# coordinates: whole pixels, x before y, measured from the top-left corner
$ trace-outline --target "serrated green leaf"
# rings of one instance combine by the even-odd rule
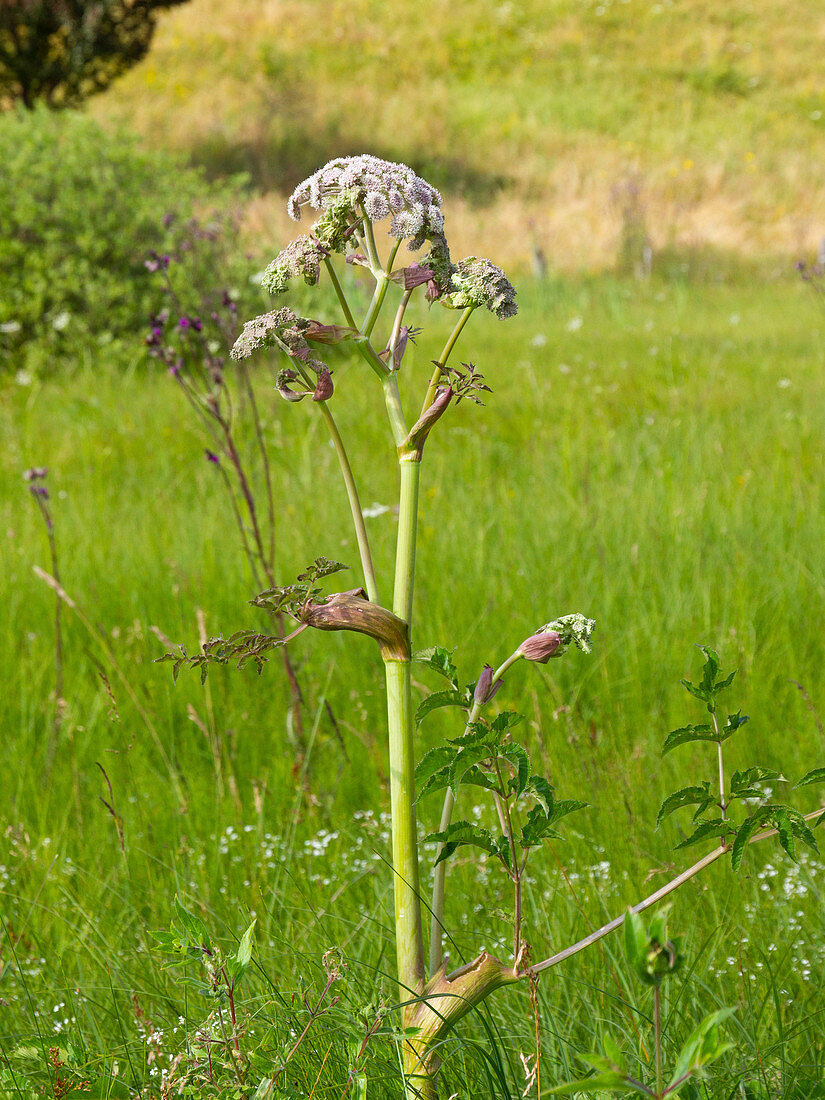
[[[413,655],[413,659],[425,665],[445,678],[457,689],[459,684],[458,670],[452,660],[452,652],[440,646],[433,646],[417,652]]]
[[[201,919],[184,907],[177,895],[175,894],[174,903],[175,914],[183,930],[194,944],[207,949],[210,947],[210,939],[205,925]]]
[[[645,957],[648,945],[648,939],[645,926],[640,915],[632,910],[628,910],[623,920],[625,953],[630,968],[637,973],[644,969]]]
[[[625,1076],[617,1071],[605,1071],[595,1076],[565,1083],[546,1090],[542,1088],[542,1095],[566,1095],[579,1096],[588,1094],[603,1093],[610,1090],[625,1086]],[[649,1091],[645,1094],[650,1095]]]
[[[448,769],[456,754],[456,750],[448,745],[441,745],[427,752],[416,765],[415,772],[415,781],[419,799],[433,787],[427,785],[431,779],[439,773]]]
[[[748,843],[752,835],[761,827],[766,824],[770,816],[770,807],[762,807],[744,821],[737,831],[731,850],[731,866],[734,871],[738,871],[740,866]]]
[[[700,724],[685,726],[670,732],[667,736],[662,748],[662,755],[665,755],[677,746],[697,741],[716,741],[716,734],[711,724]]]
[[[462,777],[462,785],[474,785],[479,786],[487,790],[497,790],[497,782],[494,776],[477,767],[471,767]]]
[[[455,738],[448,738],[447,743],[452,746],[461,747],[473,744],[480,743],[490,745],[492,750],[494,739],[491,735],[489,727],[482,719],[473,723],[469,723],[462,734]]]
[[[434,866],[450,856],[458,847],[470,845],[478,847],[492,855],[500,855],[499,842],[490,831],[476,824],[465,821],[459,821],[451,824],[446,830],[428,835],[426,839],[439,842],[444,846],[436,861]]]
[[[714,836],[720,838],[730,830],[730,823],[720,818],[709,821],[701,822],[692,835],[678,844],[674,848],[679,849],[691,846],[709,837]]]
[[[753,784],[769,780],[778,780],[785,781],[779,772],[757,766],[753,766],[741,771],[735,771],[731,777],[730,784],[731,798],[757,797],[763,794]]]
[[[531,847],[537,845],[546,839],[552,839],[561,838],[561,834],[554,828],[556,821],[570,813],[585,807],[587,803],[570,800],[553,803],[549,815],[539,803],[531,809],[521,830],[520,839],[523,847]]]
[[[475,744],[463,747],[456,755],[448,769],[449,783],[455,794],[466,772],[475,767],[481,762],[490,758],[490,750],[485,744]]]
[[[511,711],[501,711],[493,720],[490,727],[493,733],[500,735],[504,734],[519,724],[524,720],[524,715]]]
[[[436,692],[425,698],[418,706],[415,717],[416,725],[420,724],[425,717],[434,710],[442,707],[453,706],[465,708],[469,705],[465,692],[447,690],[446,691]]]
[[[624,1054],[616,1042],[608,1035],[604,1035],[602,1039],[602,1045],[606,1055],[611,1061],[617,1070],[624,1073],[626,1069]]]
[[[678,809],[686,805],[700,804],[700,809],[697,813],[703,812],[713,803],[710,794],[710,782],[705,782],[700,785],[686,787],[668,796],[661,805],[656,821],[657,830],[663,820]]]
[[[526,788],[530,777],[530,761],[526,750],[520,745],[516,743],[509,743],[500,752],[500,756],[511,764],[515,769],[516,773],[510,780],[510,789],[518,796],[522,794]]]
[[[253,936],[257,918],[254,918],[246,930],[240,940],[236,953],[236,958],[244,967],[248,967],[251,961],[253,945]]]
[[[734,1045],[720,1039],[719,1026],[735,1012],[732,1008],[725,1008],[711,1014],[705,1018],[688,1038],[678,1056],[669,1088],[672,1089],[681,1079],[718,1059]]]
[[[523,793],[528,796],[534,797],[544,811],[546,815],[549,815],[552,809],[554,801],[554,787],[543,777],[535,775],[530,777]]]
[[[817,853],[819,852],[818,845],[811,829],[803,815],[791,807],[787,807],[786,811],[790,819],[793,832],[796,837],[800,839]]]
[[[817,783],[825,782],[825,768],[818,768],[809,772],[794,784],[794,789]]]

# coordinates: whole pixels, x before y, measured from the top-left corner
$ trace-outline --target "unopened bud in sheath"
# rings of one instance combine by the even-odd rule
[[[332,396],[334,388],[333,382],[328,368],[324,368],[319,372],[318,381],[312,399],[316,402],[322,402],[327,400]]]
[[[480,706],[491,700],[499,689],[503,681],[500,678],[493,686],[493,667],[488,664],[484,666],[474,690],[474,702]]]
[[[561,637],[556,631],[538,632],[528,638],[519,646],[518,651],[525,659],[540,663],[545,663],[554,655],[561,645]]]

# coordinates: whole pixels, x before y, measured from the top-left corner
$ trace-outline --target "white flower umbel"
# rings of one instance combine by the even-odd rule
[[[442,300],[444,304],[457,309],[486,306],[498,319],[505,319],[513,316],[518,312],[515,300],[516,291],[501,268],[494,264],[489,259],[472,257],[461,260],[453,270],[450,282],[453,292],[446,295]]]
[[[289,244],[268,266],[264,272],[261,281],[263,288],[273,294],[279,294],[285,292],[291,279],[302,277],[308,286],[314,286],[319,282],[321,264],[328,253],[311,236],[301,235]]]
[[[258,349],[268,347],[279,347],[283,350],[299,351],[308,348],[301,332],[308,327],[310,322],[297,316],[288,306],[278,310],[269,312],[245,323],[242,331],[232,348],[230,354],[236,360],[245,359]]]
[[[332,160],[301,183],[288,200],[288,213],[294,220],[301,220],[301,206],[308,205],[314,209],[342,214],[345,210],[358,219],[362,213],[373,222],[391,217],[390,235],[398,239],[409,239],[411,248],[421,247],[425,241],[443,231],[443,217],[440,193],[406,165],[389,161],[367,154]]]

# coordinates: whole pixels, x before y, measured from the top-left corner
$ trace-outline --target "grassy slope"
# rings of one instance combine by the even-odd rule
[[[532,240],[564,268],[602,267],[614,258],[629,186],[639,188],[639,208],[655,244],[704,242],[748,252],[795,252],[822,237],[823,186],[820,168],[825,150],[825,92],[820,65],[825,19],[804,0],[771,5],[761,0],[733,0],[722,5],[704,0],[585,0],[523,0],[517,3],[468,0],[420,6],[382,0],[247,0],[243,4],[193,0],[163,19],[149,58],[91,108],[99,117],[135,125],[152,141],[185,148],[214,171],[247,169],[265,193],[249,223],[257,235],[277,241],[282,235],[281,193],[330,156],[366,150],[409,161],[453,196],[451,220],[456,249],[495,254],[508,262],[526,262]]]
[[[297,649],[317,726],[303,797],[284,728],[284,689],[274,662],[262,676],[216,671],[205,694],[190,674],[174,687],[149,626],[193,645],[199,606],[213,632],[250,624],[250,586],[211,466],[167,379],[84,372],[70,382],[4,390],[0,410],[9,456],[0,475],[10,563],[2,578],[3,648],[9,655],[0,721],[8,736],[3,910],[15,933],[23,974],[10,973],[3,1042],[33,1033],[35,1003],[51,1023],[51,1004],[69,1003],[67,1030],[119,1058],[134,1050],[131,991],[162,1021],[196,1012],[147,959],[147,928],[163,926],[174,889],[200,899],[216,928],[240,929],[246,909],[257,912],[264,959],[287,994],[332,943],[344,944],[354,966],[347,1005],[372,999],[371,969],[385,970],[390,903],[381,827],[348,822],[353,810],[386,808],[381,678],[367,640],[304,636]],[[468,679],[553,614],[580,608],[600,621],[596,654],[512,674],[497,701],[529,713],[529,745],[564,795],[596,804],[557,855],[582,874],[573,886],[596,920],[638,897],[647,874],[670,862],[675,825],[654,836],[651,823],[662,792],[714,769],[699,750],[659,761],[661,734],[700,715],[677,683],[699,667],[694,641],[711,642],[740,672],[732,702],[754,718],[728,765],[782,763],[792,775],[822,763],[822,741],[791,676],[820,704],[825,695],[821,610],[824,590],[819,497],[823,473],[822,319],[803,285],[693,287],[599,281],[524,286],[521,314],[504,326],[484,316],[464,343],[495,389],[486,409],[462,405],[431,444],[424,481],[418,644],[448,643]],[[702,981],[678,1007],[687,1022],[719,1003],[740,1003],[737,1040],[748,1064],[756,1043],[768,1068],[780,1062],[774,993],[796,1058],[820,1032],[812,1013],[822,992],[813,914],[819,895],[811,878],[755,877],[761,855],[735,884],[721,873],[688,890],[677,907],[677,923],[691,928]],[[355,557],[340,493],[327,489],[333,458],[318,429],[305,434],[310,408],[272,404],[262,379],[283,507],[281,573],[287,578],[319,551],[349,562]],[[68,625],[66,729],[48,783],[43,782],[50,716],[50,592],[31,576],[32,563],[46,564],[45,540],[17,471],[40,461],[50,464],[65,584],[101,627],[157,728],[170,771],[111,665],[74,619]],[[579,1008],[583,995],[620,1029],[633,1028],[613,992],[627,983],[610,944],[607,994],[603,958],[593,952],[544,983],[547,1071],[555,1074],[598,1026]],[[392,503],[394,475],[366,457],[389,451],[362,366],[337,373],[336,414],[354,436],[364,500]],[[530,906],[536,954],[588,929],[550,857],[538,865]],[[494,870],[482,921],[464,899],[479,896],[477,864],[459,860],[448,924],[465,952],[505,942]],[[531,1048],[529,1011],[523,996],[502,994],[494,1002],[508,1050]],[[392,559],[393,518],[372,519],[380,570]],[[347,1055],[338,1052],[317,1095],[340,1096]],[[404,361],[419,390],[432,349],[424,344]],[[325,692],[338,717],[344,748],[318,706]],[[439,715],[423,729],[424,745],[452,728]],[[111,713],[96,661],[112,683],[120,718]],[[121,853],[114,821],[99,796],[122,815],[126,852]],[[302,1062],[310,1086],[326,1046]],[[173,796],[175,772],[187,786],[182,806]],[[341,839],[317,839],[318,829],[341,830]],[[213,733],[215,752],[187,708]],[[422,823],[431,825],[438,807],[425,805]]]

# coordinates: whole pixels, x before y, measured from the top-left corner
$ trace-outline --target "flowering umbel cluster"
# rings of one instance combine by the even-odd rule
[[[469,257],[459,262],[453,269],[450,278],[450,285],[456,289],[447,296],[445,303],[455,308],[479,307],[486,306],[498,319],[504,319],[514,316],[517,312],[515,297],[516,291],[502,270],[488,259]]]
[[[534,634],[521,643],[518,650],[521,656],[528,660],[544,664],[552,657],[561,657],[572,643],[583,652],[589,654],[592,649],[591,638],[596,625],[595,621],[579,613],[573,613],[561,617],[543,626]]]
[[[444,224],[440,193],[404,164],[392,162],[367,154],[331,160],[298,186],[288,202],[288,213],[294,220],[301,220],[301,206],[305,205],[339,216],[347,212],[360,218],[359,208],[373,222],[391,217],[390,235],[398,239],[410,239],[411,249],[421,248],[425,241],[442,233]]]
[[[288,212],[293,219],[300,220],[304,205],[321,212],[309,234],[303,234],[286,247],[266,268],[261,285],[273,294],[285,293],[291,281],[301,278],[312,287],[319,282],[322,263],[333,253],[345,254],[348,262],[372,268],[374,261],[353,248],[353,244],[365,248],[366,225],[390,218],[389,235],[398,241],[407,240],[410,251],[430,247],[417,263],[390,273],[389,278],[407,291],[426,284],[426,299],[454,309],[486,307],[501,320],[516,314],[515,290],[502,270],[489,260],[470,257],[454,265],[445,235],[440,193],[405,164],[387,161],[368,154],[333,159],[300,184],[289,199]]]
[[[264,272],[261,283],[264,289],[275,295],[285,292],[291,279],[302,277],[308,286],[317,285],[320,277],[320,266],[328,252],[311,236],[301,235],[288,245],[268,266]]]
[[[310,321],[299,317],[288,306],[277,310],[271,311],[246,322],[230,353],[233,359],[246,359],[259,349],[269,347],[278,347],[284,350],[288,350],[298,357],[305,359],[308,346],[303,334],[310,327]]]

